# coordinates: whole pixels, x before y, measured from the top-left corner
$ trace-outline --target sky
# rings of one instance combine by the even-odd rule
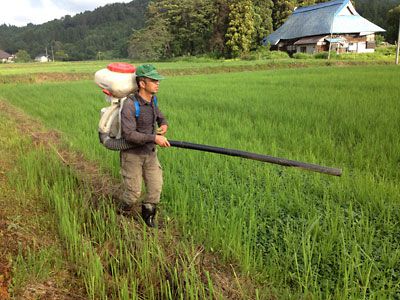
[[[21,26],[25,26],[29,23],[37,24],[41,24],[55,19],[59,19],[67,14],[72,16],[76,14],[87,10],[91,11],[100,6],[103,6],[110,3],[123,2],[129,2],[133,0],[123,1],[125,0],[112,0],[110,1],[104,0],[31,0],[12,0],[7,2],[7,4],[2,6],[0,10],[0,25],[3,24]]]

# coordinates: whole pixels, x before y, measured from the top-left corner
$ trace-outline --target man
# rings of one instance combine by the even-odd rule
[[[144,179],[146,190],[146,195],[142,203],[142,218],[149,227],[155,227],[154,219],[159,201],[163,182],[161,166],[157,158],[156,145],[163,147],[171,147],[168,141],[164,136],[168,129],[168,124],[166,119],[160,110],[155,99],[155,94],[158,92],[160,80],[165,79],[157,71],[153,65],[147,64],[139,66],[136,70],[136,79],[138,87],[138,91],[127,99],[124,103],[121,113],[121,121],[122,137],[136,146],[127,150],[121,151],[120,155],[121,159],[121,173],[123,180],[124,190],[123,192],[124,210],[133,210],[139,201],[141,195],[142,181]],[[139,108],[139,117],[136,113],[136,108]]]

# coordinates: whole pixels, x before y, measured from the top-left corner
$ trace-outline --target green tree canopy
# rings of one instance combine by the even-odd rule
[[[397,6],[388,11],[387,18],[387,40],[392,43],[396,42],[398,38],[399,25],[400,17],[400,5]]]
[[[18,50],[15,55],[15,61],[19,63],[20,62],[27,62],[31,61],[31,58],[29,54],[26,50]]]
[[[229,23],[226,35],[227,40],[226,44],[229,50],[230,55],[234,57],[238,56],[242,53],[246,53],[250,51],[252,44],[252,39],[256,31],[255,28],[255,15],[254,6],[251,0],[233,0],[230,4]]]

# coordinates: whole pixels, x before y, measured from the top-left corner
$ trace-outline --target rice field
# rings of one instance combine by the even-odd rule
[[[242,273],[248,274],[272,293],[255,295],[266,300],[272,295],[280,299],[292,298],[331,299],[396,299],[400,297],[400,184],[400,139],[399,68],[394,66],[360,66],[356,67],[326,67],[170,77],[161,83],[158,103],[170,122],[168,137],[172,139],[237,149],[344,169],[342,177],[334,177],[231,157],[174,148],[158,150],[165,180],[162,198],[163,215],[177,223],[183,238],[217,255],[228,264],[235,261]],[[101,165],[104,171],[119,177],[119,155],[102,148],[97,139],[97,126],[100,108],[106,106],[100,89],[91,81],[34,84],[7,84],[1,86],[0,97],[42,121],[47,127],[59,130],[68,145]],[[140,247],[141,254],[152,253],[142,264],[127,260],[122,271],[121,264],[112,264],[116,287],[110,288],[104,278],[104,264],[93,249],[117,237],[121,253],[128,254],[135,238],[111,224],[116,213],[106,204],[98,214],[77,218],[94,220],[96,233],[88,234],[92,229],[84,229],[81,224],[65,224],[60,228],[70,228],[64,235],[73,237],[92,236],[94,241],[77,239],[68,244],[75,259],[85,264],[86,255],[80,258],[78,248],[82,245],[96,263],[82,270],[98,276],[88,276],[87,285],[93,299],[107,295],[124,299],[145,297],[134,293],[153,280],[144,276],[135,283],[128,280],[138,266],[147,266],[150,261],[162,270],[165,258],[152,237]],[[65,189],[76,189],[63,172],[56,176],[62,184],[52,186],[54,202],[59,216],[67,216],[82,205],[79,199],[64,199]],[[176,283],[192,283],[177,293],[186,299],[218,298],[212,292],[212,281],[198,293],[194,292],[201,286],[200,279],[188,268],[186,281],[173,274]],[[27,155],[24,165],[42,164],[42,172],[52,172],[46,162]],[[164,298],[175,299],[166,281],[162,287]],[[20,187],[34,190],[43,181],[33,174],[32,185]],[[155,291],[148,291],[146,299],[157,298]],[[107,215],[109,224],[103,225],[101,215]],[[48,190],[52,184],[43,184]],[[131,241],[128,247],[123,240]]]

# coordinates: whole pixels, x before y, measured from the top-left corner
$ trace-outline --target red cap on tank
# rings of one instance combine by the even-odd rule
[[[135,66],[132,65],[128,63],[116,62],[118,63],[110,63],[107,67],[107,69],[114,72],[123,73],[134,73],[136,69]]]

